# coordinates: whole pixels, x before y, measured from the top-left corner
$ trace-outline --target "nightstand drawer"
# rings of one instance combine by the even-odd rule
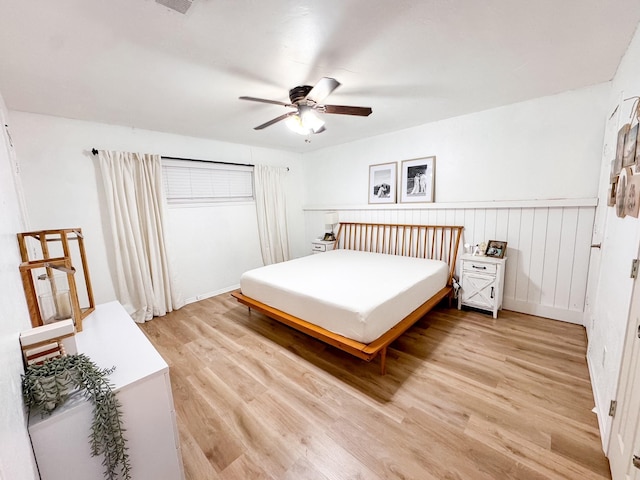
[[[311,242],[311,254],[318,253],[329,251],[334,249],[336,241],[327,241],[318,239]]]
[[[317,243],[312,243],[312,251],[321,252],[327,251],[326,250],[326,246],[325,244]]]
[[[495,274],[497,271],[497,265],[495,264],[480,262],[479,261],[465,260],[463,263],[463,271],[471,271],[479,273]]]

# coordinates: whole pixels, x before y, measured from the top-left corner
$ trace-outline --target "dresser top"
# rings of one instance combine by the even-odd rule
[[[119,302],[115,301],[109,303],[98,305],[92,313],[83,320],[83,331],[75,335],[77,351],[86,355],[100,368],[107,368],[116,367],[114,372],[109,375],[109,379],[114,387],[114,391],[125,389],[152,376],[168,370],[167,364]],[[29,420],[30,428],[40,423],[51,421],[80,405],[85,403],[84,397],[74,392],[64,404],[56,409],[50,416],[42,417],[39,412],[32,412]]]

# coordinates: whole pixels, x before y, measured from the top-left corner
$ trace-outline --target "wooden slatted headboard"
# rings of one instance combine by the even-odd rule
[[[341,222],[337,235],[336,248],[346,249],[439,260],[446,262],[450,266],[448,284],[450,285],[455,271],[455,267],[463,226],[410,225],[400,224],[381,224],[369,223]]]

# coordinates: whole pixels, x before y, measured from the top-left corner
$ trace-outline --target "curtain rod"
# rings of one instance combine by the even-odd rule
[[[256,166],[252,164],[238,163],[228,162],[208,160],[195,159],[175,157],[165,156],[161,156],[162,158],[167,159],[183,161],[190,161],[206,163],[211,163],[227,165],[233,165],[253,167]]]
[[[252,164],[238,163],[220,161],[206,160],[194,159],[177,157],[161,156],[162,158],[167,159],[185,161],[190,161],[207,163],[211,163],[227,165],[233,165],[253,167],[256,165]],[[91,152],[94,156],[98,154],[98,149],[92,148]],[[290,171],[289,167],[286,167],[287,171]]]
[[[174,160],[187,161],[201,162],[206,163],[211,163],[229,165],[233,165],[253,167],[256,166],[252,164],[238,163],[228,162],[208,160],[194,159],[189,158],[173,157],[161,155],[161,158]],[[98,149],[92,148],[91,152],[94,156],[98,154]]]

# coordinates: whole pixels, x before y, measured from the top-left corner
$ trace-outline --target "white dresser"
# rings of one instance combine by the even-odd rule
[[[84,353],[101,368],[117,367],[110,377],[121,404],[133,479],[140,480],[152,479],[173,480],[184,479],[168,366],[142,332],[117,301],[97,306],[95,311],[83,321],[83,332],[76,334],[76,341],[79,353]],[[102,480],[104,469],[101,456],[91,457],[88,437],[92,416],[92,405],[79,394],[75,392],[66,402],[48,417],[32,412],[29,421],[29,431],[38,467],[42,480]]]
[[[458,296],[458,309],[464,305],[491,312],[494,318],[497,318],[497,311],[502,308],[502,302],[504,286],[504,275],[506,258],[498,258],[465,254],[460,257],[461,265],[460,281],[461,289]]]

